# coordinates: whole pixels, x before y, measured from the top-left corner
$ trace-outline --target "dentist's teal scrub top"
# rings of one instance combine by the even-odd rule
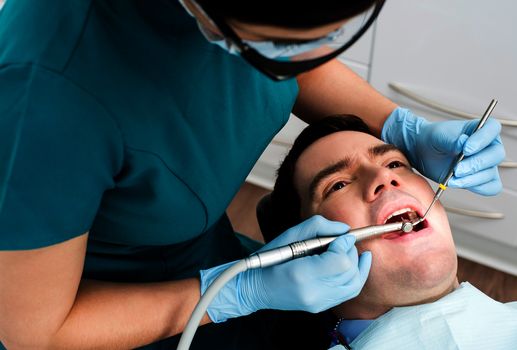
[[[240,59],[205,41],[194,21],[175,0],[8,0],[0,13],[0,250],[21,250],[50,246],[90,231],[83,277],[103,280],[140,282],[169,280],[197,276],[199,270],[241,257],[243,253],[225,214],[226,208],[265,147],[287,121],[298,91],[296,81],[273,82]],[[218,332],[214,325],[212,344],[213,348],[230,349]]]

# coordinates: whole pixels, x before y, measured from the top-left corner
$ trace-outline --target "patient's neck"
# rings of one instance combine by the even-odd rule
[[[393,306],[381,305],[366,303],[358,297],[356,298],[341,304],[333,308],[333,312],[338,318],[349,319],[375,319],[380,316],[392,309]]]
[[[371,298],[368,297],[367,292],[363,290],[359,296],[353,299],[343,303],[333,308],[333,312],[338,318],[351,319],[375,319],[389,311],[394,307],[401,306],[406,306],[419,305],[433,302],[438,300],[454,291],[459,285],[458,281],[456,278],[453,284],[441,291],[421,299],[416,302],[404,304],[405,303],[383,303],[371,302]]]

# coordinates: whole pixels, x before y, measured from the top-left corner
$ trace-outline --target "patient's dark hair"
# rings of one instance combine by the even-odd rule
[[[279,168],[277,172],[277,177],[273,191],[265,204],[264,213],[259,217],[259,221],[265,240],[269,241],[287,229],[301,222],[301,203],[300,198],[294,186],[294,174],[296,162],[302,153],[312,144],[318,140],[333,133],[343,131],[356,131],[374,135],[369,128],[360,118],[350,115],[337,115],[326,117],[311,124],[304,129],[296,139],[292,147]]]

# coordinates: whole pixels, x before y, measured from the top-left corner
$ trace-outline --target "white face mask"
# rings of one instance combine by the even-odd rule
[[[285,58],[289,58],[321,47],[336,41],[344,34],[345,29],[342,27],[322,38],[310,41],[300,44],[284,44],[271,41],[257,41],[241,40],[246,44],[257,51],[262,55],[270,59]],[[231,54],[239,55],[240,49],[230,41],[214,33],[208,29],[197,20],[198,27],[207,40],[211,43],[219,46]],[[195,18],[191,11],[187,7],[184,3],[184,0],[179,0],[179,1],[188,13]],[[203,10],[198,7],[201,11]]]
[[[231,43],[228,44],[226,40],[222,37],[217,35],[209,30],[202,24],[197,19],[184,2],[184,0],[179,0],[180,3],[189,15],[196,19],[198,27],[203,35],[209,43],[215,44],[232,54],[239,55],[240,50]],[[195,4],[201,12],[203,12],[201,8]],[[205,15],[206,19],[209,17]]]

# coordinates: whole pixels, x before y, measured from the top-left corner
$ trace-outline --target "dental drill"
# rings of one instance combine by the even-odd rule
[[[288,245],[265,251],[252,254],[248,258],[244,259],[246,261],[247,269],[262,268],[275,265],[281,263],[297,258],[318,253],[326,249],[331,242],[342,235],[332,235],[330,236],[322,236],[300,241],[294,242]],[[409,221],[378,225],[374,225],[350,230],[346,234],[352,235],[356,237],[356,242],[380,236],[388,233],[401,231],[408,233],[413,230],[414,224]]]

